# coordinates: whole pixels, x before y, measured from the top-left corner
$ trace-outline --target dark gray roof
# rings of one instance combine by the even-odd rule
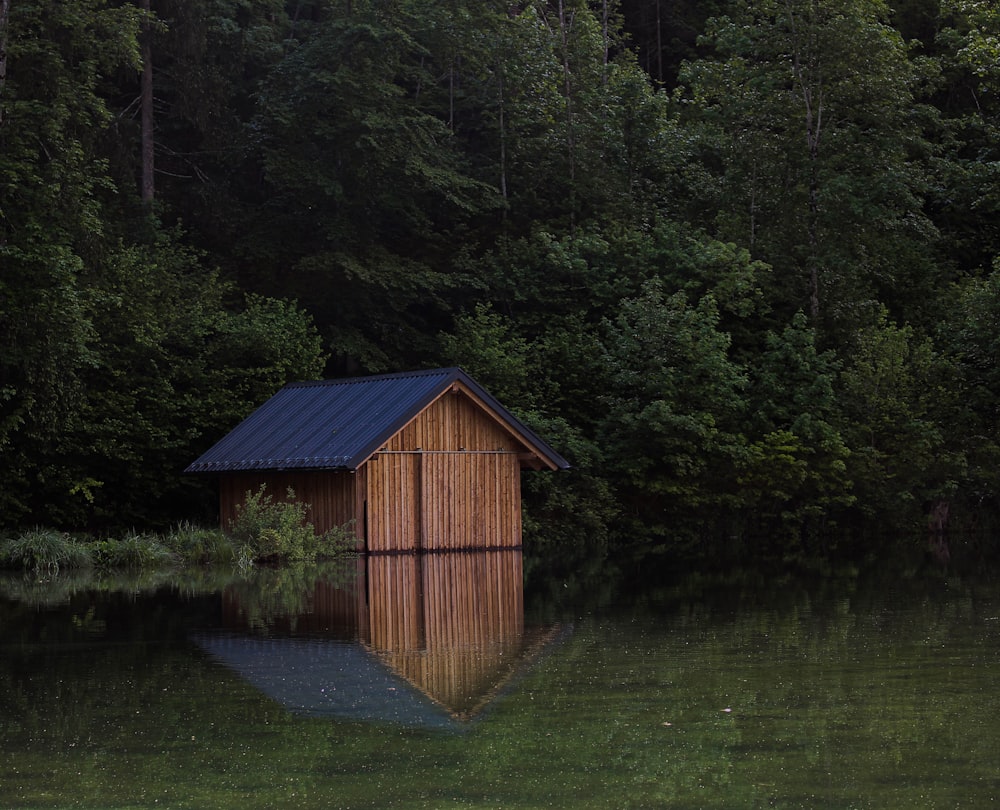
[[[283,388],[186,469],[186,473],[211,473],[262,470],[299,469],[332,469],[355,470],[413,418],[456,382],[463,384],[551,467],[565,469],[569,464],[458,367],[335,380],[291,383]]]

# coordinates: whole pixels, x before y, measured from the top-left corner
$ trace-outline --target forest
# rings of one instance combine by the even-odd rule
[[[212,486],[180,471],[287,381],[460,365],[572,462],[567,473],[525,475],[527,549],[566,568],[617,559],[632,565],[753,558],[781,560],[851,559],[928,543],[928,526],[976,540],[988,552],[1000,488],[1000,9],[989,0],[129,0],[0,0],[0,531],[42,525],[95,532],[213,519]]]

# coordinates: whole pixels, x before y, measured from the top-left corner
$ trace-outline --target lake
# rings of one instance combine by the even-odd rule
[[[1000,590],[988,571],[964,578],[942,569],[893,575],[883,572],[807,578],[740,573],[719,577],[691,574],[621,595],[595,585],[591,597],[561,601],[559,582],[525,595],[520,551],[359,558],[319,567],[101,577],[91,573],[33,578],[7,574],[0,581],[0,808],[815,808],[984,807],[1000,798]]]

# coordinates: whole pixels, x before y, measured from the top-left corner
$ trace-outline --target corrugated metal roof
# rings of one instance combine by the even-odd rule
[[[554,467],[565,469],[569,464],[458,367],[335,380],[292,383],[284,387],[186,469],[187,474],[286,469],[332,469],[355,470],[453,383],[462,382],[538,454]]]

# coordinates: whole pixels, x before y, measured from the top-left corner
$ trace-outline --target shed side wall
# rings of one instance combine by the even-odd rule
[[[359,538],[363,538],[363,515],[359,513],[359,500],[357,491],[358,475],[340,471],[290,471],[276,472],[234,473],[220,476],[220,515],[221,525],[225,530],[236,515],[236,508],[244,502],[247,492],[256,492],[262,484],[267,486],[266,492],[277,500],[285,500],[289,486],[294,490],[295,500],[310,504],[308,518],[319,534],[354,520],[354,532]]]

